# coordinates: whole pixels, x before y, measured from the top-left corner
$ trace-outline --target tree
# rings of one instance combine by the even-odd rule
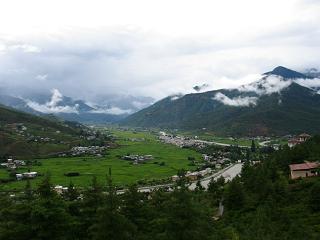
[[[79,230],[79,236],[84,239],[88,239],[89,238],[88,234],[88,230],[89,228],[93,223],[95,221],[98,209],[102,207],[104,201],[104,197],[102,191],[102,187],[98,182],[96,177],[95,175],[92,179],[91,185],[84,191],[83,195],[83,199],[80,203],[80,213],[79,217],[81,220]]]
[[[30,179],[27,179],[27,182],[24,190],[25,198],[29,201],[31,201],[33,198],[33,193],[31,185]]]
[[[196,186],[195,191],[197,192],[201,192],[205,189],[202,185],[200,180],[199,179],[196,183]]]
[[[68,187],[68,191],[67,189],[66,193],[64,193],[64,198],[69,201],[73,201],[77,199],[79,196],[79,194],[77,190],[72,182],[70,182]]]
[[[230,183],[228,187],[225,195],[225,199],[226,207],[229,209],[233,210],[237,210],[241,208],[244,204],[245,197],[244,192],[244,190],[239,177],[235,177]]]
[[[309,200],[310,206],[313,211],[320,211],[320,182],[316,182],[311,189],[310,194]]]
[[[33,202],[30,217],[31,229],[35,235],[31,239],[68,239],[67,231],[70,234],[69,229],[70,217],[66,211],[66,207],[64,202],[61,197],[56,194],[51,187],[50,178],[47,174],[44,179],[40,184],[37,191],[39,193],[39,197]]]
[[[0,195],[0,239],[15,240],[24,240],[33,239],[34,235],[31,227],[30,220],[30,213],[32,205],[28,202],[20,201],[14,201],[6,195]]]
[[[208,191],[210,198],[211,201],[214,206],[218,205],[222,198],[224,189],[224,185],[225,181],[223,177],[221,175],[221,177],[217,179],[217,182],[213,177],[210,181],[208,187]]]
[[[112,184],[111,179],[110,179],[108,184],[106,197],[105,198],[105,204],[99,209],[97,213],[97,217],[95,222],[90,228],[91,235],[93,240],[106,240],[104,239],[113,240],[123,240],[134,239],[134,234],[136,230],[134,225],[120,212],[120,203],[115,188]]]
[[[143,208],[146,200],[143,194],[139,192],[138,193],[138,188],[136,184],[129,186],[128,190],[124,193],[123,198],[122,196],[123,202],[122,211],[125,216],[136,225],[139,226],[144,224],[141,223],[143,216],[144,218]]]
[[[254,139],[252,139],[251,146],[251,152],[255,153],[256,151],[256,147]]]
[[[204,239],[208,239],[211,230],[209,226],[210,222],[210,218],[199,203],[199,206],[196,201],[192,198],[192,194],[187,187],[181,187],[175,189],[166,205],[166,210],[167,218],[165,230],[165,239],[173,240],[182,240],[187,239],[191,240]]]

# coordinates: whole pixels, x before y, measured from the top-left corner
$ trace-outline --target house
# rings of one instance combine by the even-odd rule
[[[194,181],[198,179],[198,172],[191,172],[193,173],[186,174],[186,176],[190,181]]]
[[[298,138],[300,142],[304,142],[308,140],[308,139],[312,137],[308,134],[304,133],[302,135],[301,133],[298,137]]]
[[[25,178],[35,178],[37,176],[37,172],[24,172],[26,173],[22,173],[24,179]]]
[[[300,178],[310,177],[319,175],[319,172],[320,164],[316,162],[307,162],[305,163],[297,164],[293,164],[289,165],[291,173],[291,179],[295,179]]]
[[[312,137],[309,134],[303,133],[289,140],[288,141],[288,146],[291,148],[306,141],[310,138]]]
[[[215,165],[216,170],[217,169],[221,169],[222,167],[222,165],[218,163]]]
[[[175,175],[171,177],[172,182],[173,181],[177,181],[179,178],[179,176],[177,175]]]
[[[23,174],[16,174],[16,179],[19,181],[23,179]]]
[[[62,194],[68,191],[68,187],[64,187],[59,185],[57,185],[54,187],[54,191],[58,193],[58,194]]]
[[[290,139],[289,141],[288,139],[288,146],[291,148],[295,146],[300,143],[298,140],[294,139]]]

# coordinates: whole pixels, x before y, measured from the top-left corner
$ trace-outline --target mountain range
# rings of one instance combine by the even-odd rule
[[[114,96],[104,96],[98,104],[86,102],[82,100],[75,100],[69,97],[62,95],[58,89],[53,89],[51,95],[45,94],[35,94],[25,97],[12,96],[8,94],[0,94],[0,103],[6,106],[25,112],[35,114],[41,116],[52,114],[65,120],[81,122],[82,123],[91,123],[95,124],[116,122],[137,111],[144,107],[149,106],[153,102],[153,98],[144,97],[122,96],[112,95]]]
[[[320,82],[314,70],[308,73],[302,73],[280,66],[270,71],[265,73],[255,82],[245,85],[243,85],[236,89],[223,89],[205,92],[182,95],[172,96],[167,97],[144,109],[133,114],[122,120],[121,124],[126,126],[168,128],[173,129],[196,130],[206,129],[221,135],[245,136],[256,135],[281,135],[298,133],[302,132],[315,133],[320,131],[320,97],[319,92]]]

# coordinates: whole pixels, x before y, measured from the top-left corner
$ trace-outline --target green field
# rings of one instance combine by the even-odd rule
[[[209,141],[213,141],[218,143],[235,145],[247,147],[250,147],[253,141],[249,138],[234,138],[234,139],[229,137],[217,136],[213,133],[204,131],[198,132],[187,132],[183,131],[185,132],[178,132],[177,134],[190,137],[198,136],[199,139]],[[287,140],[280,137],[273,137],[270,139],[270,143],[274,144],[278,144],[285,145],[289,142]],[[255,140],[256,147],[257,146],[259,146],[259,141]]]
[[[92,177],[96,175],[100,183],[105,180],[111,166],[113,180],[116,185],[124,185],[137,182],[138,180],[145,179],[149,180],[154,179],[161,179],[169,177],[176,174],[178,170],[182,168],[187,169],[193,169],[197,167],[189,165],[188,156],[194,157],[198,162],[202,162],[201,154],[189,149],[182,149],[172,145],[164,144],[158,141],[156,136],[146,132],[138,132],[113,130],[112,133],[117,138],[116,142],[119,146],[116,148],[108,150],[104,157],[85,157],[63,158],[55,158],[39,160],[42,166],[32,166],[30,171],[36,171],[43,175],[49,171],[53,183],[65,186],[72,182],[77,186],[85,187],[90,184]],[[133,165],[128,161],[119,159],[118,155],[122,156],[127,154],[153,155],[154,159],[147,162],[145,164]],[[26,181],[17,181],[1,185],[4,190],[20,189],[24,187]],[[69,172],[79,172],[81,176],[73,177],[67,177],[63,174]],[[0,178],[8,177],[8,172],[4,169],[0,169]],[[33,186],[44,177],[39,177],[31,182]],[[18,172],[25,172],[27,169],[20,168]],[[160,166],[160,162],[165,162],[164,166]],[[137,139],[140,141],[132,141],[132,139]]]

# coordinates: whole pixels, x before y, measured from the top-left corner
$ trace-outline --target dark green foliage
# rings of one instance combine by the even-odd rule
[[[119,198],[114,187],[110,180],[104,201],[102,207],[98,209],[97,217],[94,223],[90,228],[92,239],[97,240],[102,240],[106,239],[113,240],[122,240],[133,239],[134,234],[135,230],[134,224],[127,219],[120,211],[120,203]]]
[[[310,195],[310,205],[311,209],[315,211],[320,212],[320,182],[318,182],[311,188]]]
[[[224,188],[225,181],[223,177],[218,178],[216,182],[213,177],[209,182],[208,191],[210,198],[211,201],[214,206],[218,206],[218,205],[222,199],[223,198]]]
[[[226,192],[225,197],[225,203],[227,208],[231,210],[236,210],[241,209],[244,205],[245,198],[245,194],[242,183],[241,183],[239,178],[235,178],[229,185]]]
[[[67,212],[65,203],[52,189],[49,176],[46,177],[39,186],[38,190],[39,196],[34,202],[32,206],[31,214],[30,219],[31,228],[34,234],[33,239],[68,239],[68,234],[61,234],[68,231],[70,222],[70,217]]]
[[[254,140],[252,140],[251,147],[251,152],[255,153],[256,151],[256,146]]]

